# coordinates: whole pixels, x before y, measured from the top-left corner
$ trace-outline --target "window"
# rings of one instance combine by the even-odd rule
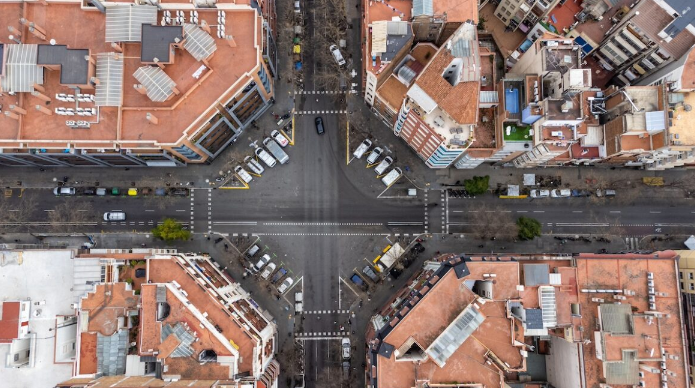
[[[19,355],[20,354],[16,353],[14,355],[14,360],[15,362],[19,360]]]
[[[511,12],[508,11],[504,13],[508,16],[511,16]]]
[[[684,290],[684,286],[683,282],[680,282],[680,286],[681,290]]]
[[[693,280],[694,279],[694,275],[691,271],[689,274],[688,272],[688,278],[689,280]]]
[[[679,278],[682,279],[683,279],[683,273],[681,272],[679,272]]]
[[[30,355],[30,350],[26,350],[26,357],[28,358]]]
[[[690,283],[689,285],[689,289],[691,290],[695,290],[695,283]]]

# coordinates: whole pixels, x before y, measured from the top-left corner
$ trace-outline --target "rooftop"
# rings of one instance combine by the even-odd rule
[[[671,145],[695,145],[695,110],[691,108],[695,107],[695,93],[686,93],[684,96],[684,104],[680,106],[677,106],[673,114],[674,117],[671,119],[672,125],[669,130],[670,141]],[[687,104],[691,107],[689,111],[684,108]],[[695,68],[691,71],[695,72]]]
[[[0,358],[3,364],[3,381],[11,386],[55,386],[58,382],[69,379],[72,375],[72,363],[55,363],[54,352],[57,316],[74,316],[75,311],[70,304],[77,302],[77,297],[71,288],[75,279],[75,264],[78,260],[74,259],[72,250],[53,250],[49,251],[0,251],[0,258],[5,264],[0,272],[0,294],[0,301],[26,301],[45,302],[40,306],[31,305],[28,330],[41,340],[32,341],[35,346],[31,355],[34,359],[33,367],[5,368],[4,364],[10,350],[10,345],[0,345]],[[8,306],[3,305],[3,314]]]
[[[38,44],[38,62],[61,70],[43,72],[42,94],[52,99],[49,106],[39,98],[26,94],[11,96],[6,93],[0,97],[0,103],[6,107],[16,105],[28,110],[20,122],[4,115],[0,117],[0,143],[17,145],[19,141],[57,140],[53,147],[65,147],[67,143],[78,144],[82,143],[101,148],[111,148],[110,144],[129,142],[128,147],[145,148],[167,143],[176,143],[186,133],[190,134],[206,121],[204,117],[211,116],[216,102],[224,103],[251,78],[245,74],[258,65],[261,46],[258,42],[262,27],[258,14],[251,8],[239,8],[226,13],[226,25],[233,25],[236,47],[230,47],[224,39],[214,38],[198,27],[187,34],[185,50],[171,47],[183,33],[181,26],[142,25],[143,20],[159,22],[164,13],[151,6],[126,7],[136,9],[147,8],[147,15],[132,15],[112,25],[105,23],[109,17],[99,12],[82,11],[79,3],[57,3],[47,7],[38,2],[2,2],[0,6],[0,25],[13,27],[23,31],[22,38],[24,44]],[[79,102],[80,107],[97,108],[98,120],[86,118],[91,123],[89,129],[72,129],[66,125],[66,120],[76,119],[57,114],[49,115],[37,109],[38,105],[45,106],[51,114],[55,109],[74,106],[75,102],[67,103],[53,98],[58,94],[74,95],[75,91],[65,84],[86,84],[85,80],[97,74],[104,75],[100,87],[108,87],[113,98],[107,101],[103,98],[98,99],[99,106],[93,102]],[[132,85],[141,84],[133,76],[137,69],[147,63],[153,62],[155,57],[165,65],[163,72],[175,83],[178,93],[165,102],[153,101],[138,92]],[[116,62],[112,61],[111,78],[103,68],[107,63],[95,61],[104,54],[116,51],[107,41],[126,40],[122,45],[123,53]],[[57,45],[52,46],[28,32],[19,22],[19,14],[42,28]],[[189,47],[195,33],[216,42],[215,56],[208,58],[206,66],[199,60],[212,50],[207,42],[195,39],[197,47]],[[211,25],[217,25],[217,10],[201,8],[199,12],[199,24],[204,20]],[[158,125],[151,124],[146,117],[147,113],[155,114]],[[7,50],[11,42],[5,33],[0,40]],[[89,55],[96,64],[91,66],[84,56]],[[94,93],[93,89],[83,88],[81,93]],[[80,21],[78,27],[74,23],[75,19]],[[235,67],[226,66],[234,61]]]
[[[665,251],[649,255],[608,255],[580,254],[576,259],[579,288],[583,290],[622,290],[617,294],[626,297],[620,304],[606,304],[593,301],[597,297],[612,303],[612,293],[600,293],[581,292],[579,297],[582,308],[582,327],[601,327],[600,334],[603,342],[601,348],[597,350],[593,332],[584,331],[583,340],[592,339],[584,342],[584,360],[587,386],[594,386],[603,381],[611,385],[633,385],[643,380],[648,387],[659,386],[663,365],[669,373],[665,373],[669,387],[683,388],[688,386],[688,373],[686,369],[680,305],[675,251]],[[639,365],[657,369],[659,373],[645,373],[641,379],[637,374],[641,369],[637,367],[635,358],[640,359]],[[655,305],[650,307],[648,295],[655,295]],[[666,357],[663,364],[659,350],[663,348]],[[653,281],[654,294],[650,294],[649,280]],[[595,358],[599,354],[603,360]],[[653,355],[654,348],[658,354]]]

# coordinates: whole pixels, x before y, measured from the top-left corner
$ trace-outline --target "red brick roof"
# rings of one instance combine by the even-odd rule
[[[0,343],[11,343],[13,339],[17,339],[19,332],[19,322],[20,302],[4,302],[2,305],[2,318],[0,321]]]
[[[456,57],[450,54],[446,49],[442,49],[433,59],[416,80],[416,84],[432,98],[442,110],[446,111],[454,120],[460,124],[473,124],[477,123],[478,106],[480,83],[479,81],[467,82],[460,82],[454,87],[446,80],[442,76],[445,69]]]

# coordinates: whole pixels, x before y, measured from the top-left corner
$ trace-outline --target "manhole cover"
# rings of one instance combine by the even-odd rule
[[[692,110],[692,106],[688,104],[684,105],[684,109],[687,113],[688,112]]]

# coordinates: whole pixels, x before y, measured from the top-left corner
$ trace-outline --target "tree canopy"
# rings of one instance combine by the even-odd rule
[[[475,176],[470,179],[464,180],[464,185],[465,189],[469,194],[474,195],[478,195],[483,194],[488,191],[489,181],[489,176]]]
[[[521,217],[517,219],[518,233],[519,238],[523,240],[531,240],[538,236],[541,236],[541,223],[537,220],[533,218],[525,217]]]
[[[183,229],[183,225],[175,220],[170,218],[166,218],[163,222],[152,230],[154,237],[161,239],[165,241],[186,240],[190,239],[190,231]]]

